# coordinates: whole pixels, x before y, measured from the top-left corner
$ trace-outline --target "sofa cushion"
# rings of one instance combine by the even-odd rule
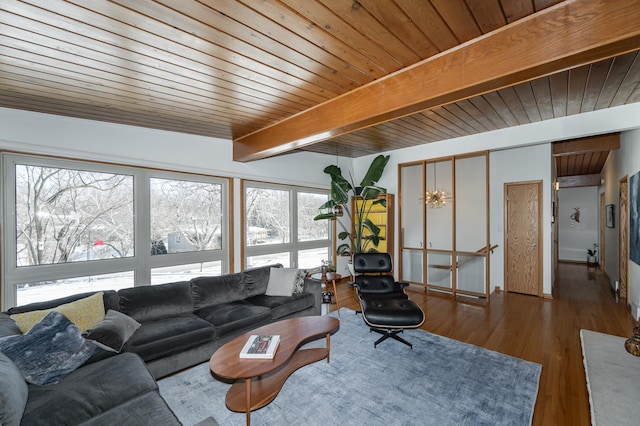
[[[253,328],[266,322],[271,318],[271,310],[266,307],[253,305],[245,301],[236,301],[228,303],[210,306],[196,311],[195,313],[215,326],[217,337],[223,337],[229,334]]]
[[[207,306],[235,301],[242,300],[247,296],[244,288],[243,277],[242,273],[233,273],[220,276],[206,277],[200,277],[191,279],[191,288],[195,310],[203,308]]]
[[[44,387],[29,385],[29,399],[23,416],[22,425],[77,425],[137,397],[147,392],[153,392],[157,390],[157,384],[146,368],[143,362],[137,355],[129,353],[123,353],[83,367],[77,370],[56,384]]]
[[[250,297],[262,294],[265,294],[269,279],[271,268],[282,268],[282,264],[275,264],[266,266],[248,269],[242,272],[246,297]]]
[[[7,356],[0,352],[0,425],[9,426],[19,426],[27,402],[28,396],[27,385],[18,368]]]
[[[259,295],[247,299],[247,302],[259,306],[267,307],[271,309],[271,319],[279,319],[314,306],[315,298],[313,294],[309,293],[302,293],[300,294],[295,294],[292,296],[273,296]]]
[[[123,350],[134,352],[141,356],[146,362],[176,353],[213,341],[216,335],[216,331],[210,323],[191,313],[162,318],[151,321],[142,322],[142,325],[124,346]]]
[[[193,302],[189,282],[179,282],[157,285],[141,286],[122,289],[118,291],[120,307],[120,311],[140,322],[147,321],[189,313],[193,313]]]
[[[21,332],[16,323],[12,320],[8,314],[4,312],[0,312],[0,338],[12,335],[21,334]]]
[[[111,426],[115,425],[132,426],[141,426],[158,425],[167,426],[171,425],[180,426],[182,425],[160,394],[156,392],[147,392],[121,404],[82,423],[82,426]]]
[[[6,337],[0,339],[0,350],[15,363],[27,382],[39,385],[46,385],[55,383],[75,370],[89,359],[95,350],[95,345],[83,338],[78,328],[59,312],[51,312],[25,334]]]
[[[127,315],[118,311],[113,310],[109,310],[106,314],[102,322],[95,327],[82,334],[85,338],[96,341],[113,349],[120,353],[123,346],[141,325],[140,323]]]
[[[52,311],[60,312],[65,316],[82,331],[84,331],[96,325],[103,320],[105,313],[103,299],[103,292],[98,292],[87,297],[48,309],[30,311],[11,315],[11,319],[15,321],[22,333],[25,333]]]

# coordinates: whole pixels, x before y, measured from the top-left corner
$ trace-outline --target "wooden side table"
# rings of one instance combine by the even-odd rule
[[[339,274],[331,272],[328,272],[325,274],[318,273],[311,275],[311,278],[320,281],[328,287],[330,281],[332,283],[333,291],[335,298],[339,316],[340,316],[339,305],[338,295],[336,287],[336,281],[343,277]]]

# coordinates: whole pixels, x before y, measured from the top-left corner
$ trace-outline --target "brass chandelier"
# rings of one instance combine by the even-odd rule
[[[434,181],[433,190],[425,192],[425,202],[429,208],[443,208],[446,204],[448,197],[446,190],[441,189],[437,189],[436,176],[436,163],[434,163]]]

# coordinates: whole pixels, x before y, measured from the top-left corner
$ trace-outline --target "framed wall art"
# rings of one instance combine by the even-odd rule
[[[629,184],[629,241],[630,245],[629,250],[631,260],[638,265],[640,265],[640,171],[634,175],[630,177]]]
[[[609,228],[614,228],[615,226],[615,208],[613,204],[610,204],[606,205],[606,226]]]

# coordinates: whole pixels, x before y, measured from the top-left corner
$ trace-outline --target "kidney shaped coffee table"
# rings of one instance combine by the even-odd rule
[[[228,391],[226,398],[226,406],[231,410],[237,412],[246,412],[246,423],[250,425],[250,412],[265,406],[274,400],[288,377],[299,368],[325,358],[330,362],[330,335],[339,330],[339,320],[330,316],[310,316],[287,319],[267,325],[241,335],[222,346],[212,356],[209,363],[212,374],[223,378],[237,380]],[[239,357],[240,352],[250,335],[280,335],[280,342],[273,359],[248,359]],[[299,349],[302,344],[322,337],[326,335],[326,348]]]

